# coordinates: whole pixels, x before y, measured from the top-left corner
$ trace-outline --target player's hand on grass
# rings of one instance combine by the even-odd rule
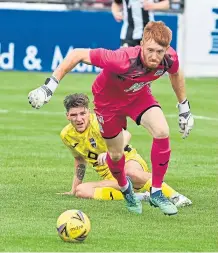
[[[104,165],[106,163],[106,159],[107,153],[102,153],[98,155],[98,160],[97,158],[98,165]]]
[[[36,89],[35,89],[28,94],[28,98],[29,102],[33,108],[38,109],[42,107],[45,103],[48,103],[52,96],[54,92],[58,85],[58,81],[54,78],[52,77],[46,79],[45,84],[40,87]]]
[[[178,103],[177,108],[178,106],[179,112],[179,123],[180,133],[183,133],[182,137],[183,139],[187,137],[189,137],[188,136],[194,125],[194,119],[190,111],[190,106],[188,101],[187,99],[181,103]]]

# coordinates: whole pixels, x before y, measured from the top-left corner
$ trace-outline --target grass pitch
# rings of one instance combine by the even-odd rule
[[[32,109],[28,103],[27,98],[28,92],[42,84],[48,75],[35,73],[0,72],[0,166],[1,170],[0,181],[1,208],[0,215],[0,252],[7,252],[43,252],[113,252],[148,252],[161,251],[188,252],[218,251],[217,232],[217,180],[218,120],[217,79],[187,79],[187,86],[188,96],[191,103],[192,113],[196,116],[195,127],[187,140],[183,140],[178,132],[177,119],[176,99],[168,80],[164,78],[153,83],[153,92],[161,104],[169,122],[171,133],[172,158],[165,181],[180,192],[188,196],[193,202],[193,206],[187,208],[179,209],[179,215],[172,217],[165,216],[157,209],[152,208],[144,202],[142,215],[128,214],[123,201],[105,201],[83,200],[68,196],[61,196],[56,193],[70,190],[73,173],[73,159],[70,153],[64,146],[59,137],[60,131],[67,123],[62,102],[67,94],[77,92],[85,92],[91,97],[91,84],[94,79],[95,75],[77,74],[68,75],[62,82],[49,104],[38,110]],[[92,229],[86,241],[80,244],[72,244],[61,241],[56,232],[56,219],[63,211],[74,208],[83,210],[90,218]],[[151,138],[142,128],[129,121],[129,129],[132,134],[132,143],[143,157],[149,162]],[[89,168],[85,177],[85,181],[98,180],[97,175]]]

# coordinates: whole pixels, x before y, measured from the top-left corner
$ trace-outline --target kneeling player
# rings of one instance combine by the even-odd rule
[[[66,112],[67,118],[70,122],[61,132],[61,138],[64,143],[71,151],[75,159],[75,172],[72,184],[72,188],[70,192],[66,192],[62,194],[71,194],[81,198],[90,198],[106,200],[117,200],[124,199],[118,184],[112,175],[106,163],[106,157],[107,147],[101,135],[98,122],[94,113],[90,113],[89,106],[89,100],[87,96],[83,94],[72,94],[65,98],[64,103],[67,113]],[[148,199],[150,187],[151,187],[151,173],[150,173],[146,163],[133,147],[128,144],[131,137],[130,133],[123,129],[124,140],[125,162],[125,168],[127,176],[129,176],[137,193],[137,197],[141,199]],[[163,194],[171,200],[177,207],[189,205],[193,203],[187,198],[177,192],[165,183],[162,184]],[[102,181],[82,183],[86,170],[87,164],[90,164],[102,179]]]

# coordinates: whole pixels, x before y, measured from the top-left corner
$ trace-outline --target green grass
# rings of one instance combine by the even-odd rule
[[[153,91],[161,104],[166,115],[176,115],[167,118],[171,129],[172,159],[165,181],[182,193],[188,196],[193,202],[193,206],[179,210],[179,214],[173,218],[162,215],[159,210],[152,208],[147,204],[143,203],[143,214],[139,216],[128,213],[123,201],[98,201],[77,199],[73,197],[56,195],[56,193],[70,190],[73,173],[73,160],[70,153],[64,146],[59,137],[59,132],[67,124],[62,103],[64,96],[74,92],[86,92],[91,98],[91,84],[95,77],[94,75],[77,74],[69,75],[64,79],[50,102],[38,111],[31,108],[27,100],[27,95],[29,91],[43,83],[47,75],[38,73],[0,72],[0,173],[0,184],[1,208],[0,215],[0,252],[40,251],[49,252],[109,252],[113,251],[122,252],[149,252],[156,251],[193,252],[218,251],[217,232],[217,152],[218,148],[217,85],[217,79],[187,79],[187,89],[194,115],[214,118],[214,120],[195,119],[195,128],[186,140],[182,140],[178,132],[177,119],[176,99],[166,77],[153,84]],[[82,210],[90,216],[92,229],[86,241],[81,244],[72,244],[61,241],[56,232],[56,219],[63,211],[74,208]],[[151,137],[140,127],[129,121],[129,129],[132,134],[132,143],[149,163]],[[87,172],[86,181],[98,179],[91,168]]]

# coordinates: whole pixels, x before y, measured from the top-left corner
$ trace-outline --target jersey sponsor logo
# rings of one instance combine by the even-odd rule
[[[140,82],[138,83],[134,83],[130,88],[123,90],[126,92],[132,91],[133,92],[139,91],[141,89],[145,86],[148,85],[150,85],[151,82]]]
[[[97,145],[94,138],[90,138],[89,141],[92,147],[95,148],[97,147]]]
[[[87,157],[90,159],[97,160],[98,156],[99,155],[91,151],[89,151]]]
[[[159,69],[159,71],[158,69],[154,75],[155,76],[159,76],[163,74],[164,73],[164,69]]]

